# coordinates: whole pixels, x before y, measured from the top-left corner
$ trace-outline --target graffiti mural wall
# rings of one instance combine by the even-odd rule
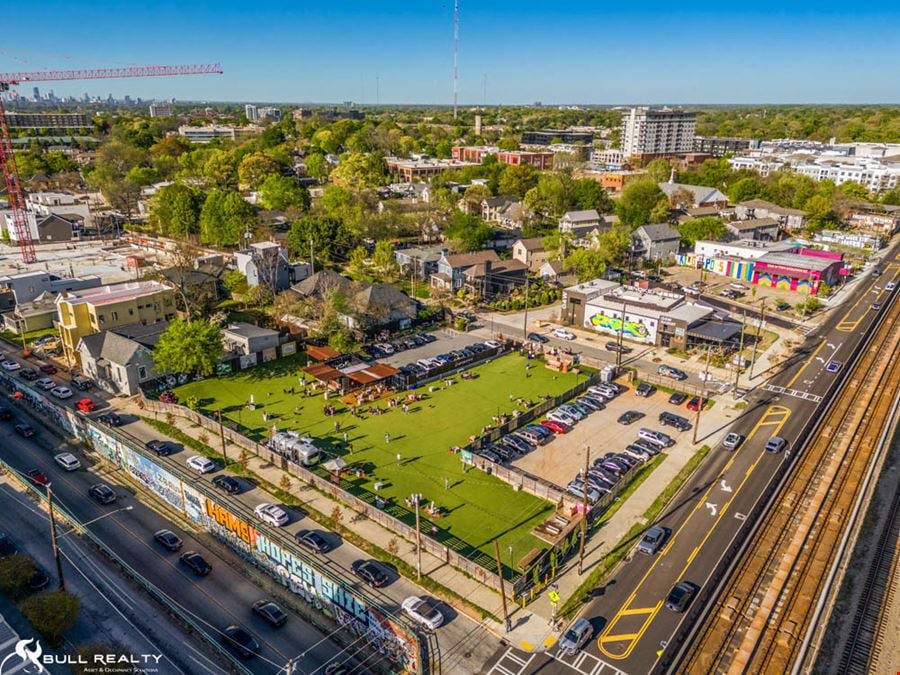
[[[624,330],[624,336],[631,340],[652,344],[656,343],[657,320],[632,314],[626,312],[623,320],[621,311],[616,311],[588,304],[585,308],[585,327],[596,331],[615,335],[620,331]]]

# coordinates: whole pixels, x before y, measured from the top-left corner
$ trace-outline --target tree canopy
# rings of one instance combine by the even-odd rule
[[[667,219],[668,211],[668,200],[666,196],[656,183],[651,180],[638,180],[626,185],[616,205],[616,211],[620,218],[620,222],[630,227],[634,228],[654,222],[660,222]]]
[[[176,318],[161,336],[153,352],[154,363],[158,372],[207,376],[213,373],[220,359],[223,350],[221,328],[205,319],[198,319],[191,321]]]

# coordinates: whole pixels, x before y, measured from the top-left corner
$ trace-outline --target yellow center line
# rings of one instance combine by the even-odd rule
[[[668,554],[673,544],[691,520],[694,513],[704,506],[712,491],[718,487],[718,483],[714,483],[707,490],[693,511],[672,536],[665,549],[656,557],[651,566],[639,581],[626,601],[619,609],[597,641],[599,651],[610,658],[620,660],[628,657],[649,627],[663,605],[661,600],[648,614],[646,609],[638,610],[629,608],[640,589],[655,569]],[[603,645],[607,642],[622,642],[626,640],[621,634],[613,635],[612,630],[621,619],[631,614],[647,614],[647,617],[624,652],[618,654],[607,651]],[[779,431],[792,412],[783,406],[771,405],[766,411],[747,436],[746,441],[750,440],[762,426],[776,426],[775,433]],[[728,502],[719,513],[698,547],[693,551],[685,568],[690,565],[699,550],[704,546],[710,535],[715,529],[728,505],[734,500],[765,453],[763,452],[755,460],[740,484],[734,489]],[[779,421],[769,421],[769,417],[781,416]],[[727,465],[731,466],[734,456]],[[684,569],[679,577],[683,575]]]
[[[791,388],[803,372],[814,360],[818,354],[824,347],[827,343],[827,339],[823,338],[821,343],[811,356],[797,372],[793,378],[788,382],[785,388]]]

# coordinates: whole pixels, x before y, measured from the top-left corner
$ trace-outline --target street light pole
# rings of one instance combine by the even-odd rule
[[[495,539],[495,554],[500,587],[500,592],[502,601],[502,605],[504,617],[504,622],[505,632],[509,633],[511,629],[511,625],[509,617],[505,592],[505,586],[500,555],[499,541]]]
[[[711,345],[707,345],[707,350],[705,372],[701,396],[701,402],[696,412],[693,430],[692,444],[696,445],[697,441],[701,410],[705,406],[705,402],[707,391],[707,386],[709,374],[709,369],[711,349]]]
[[[523,319],[523,340],[527,340],[528,326],[528,318],[529,296],[529,287],[530,279],[526,272],[525,289],[525,305]]]
[[[581,534],[579,550],[578,572],[579,576],[583,574],[583,564],[587,526],[588,510],[587,511],[588,503],[587,495],[588,493],[588,474],[590,459],[590,447],[585,445],[585,463],[583,481],[583,510],[581,524]]]
[[[222,452],[224,460],[225,465],[227,466],[228,462],[226,447],[226,443],[224,433],[223,421],[222,416],[222,411],[220,407],[218,410],[218,415],[219,429],[221,442]]]
[[[762,325],[765,319],[765,307],[767,298],[764,298],[761,303],[761,309],[754,341],[754,346],[752,355],[749,375],[749,379],[752,380],[754,376],[753,373],[755,365],[760,334]]]
[[[743,358],[741,354],[744,344],[744,337],[746,318],[746,309],[743,309],[739,347],[737,363],[732,358],[732,364],[735,368],[735,377],[733,393],[733,400],[737,400],[738,396],[738,392],[739,380]]]
[[[59,582],[58,586],[59,590],[65,590],[65,586],[60,554],[58,544],[51,484],[48,482],[46,486],[46,492],[48,504],[49,516],[51,532],[51,543],[53,550],[54,558]]]

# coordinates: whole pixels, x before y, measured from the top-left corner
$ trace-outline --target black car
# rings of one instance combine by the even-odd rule
[[[108,485],[100,483],[94,485],[89,488],[89,493],[90,497],[100,504],[105,505],[115,502],[117,498],[115,493]]]
[[[637,386],[635,390],[635,394],[642,397],[648,397],[652,395],[656,391],[655,387],[651,384],[647,382],[642,382]]]
[[[680,405],[686,401],[688,397],[686,394],[679,392],[675,392],[669,397],[668,402],[669,404]]]
[[[327,539],[320,532],[312,530],[302,530],[297,533],[296,538],[300,544],[318,553],[325,553],[331,550],[331,546]]]
[[[161,544],[165,548],[170,551],[178,551],[182,546],[182,540],[175,534],[169,530],[163,529],[154,533],[154,540]]]
[[[681,581],[674,586],[668,595],[665,602],[667,608],[678,613],[684,612],[698,590],[696,586],[689,582]]]
[[[629,425],[645,416],[643,412],[632,410],[628,410],[620,416],[617,420],[618,424]]]
[[[33,381],[39,378],[41,374],[37,369],[33,368],[26,368],[19,371],[19,377],[25,380],[29,381]]]
[[[5,533],[0,533],[0,559],[10,557],[18,552],[17,548]]]
[[[122,423],[121,417],[115,413],[109,412],[98,416],[97,420],[106,425],[110,427],[119,427]]]
[[[11,420],[13,416],[12,412],[9,408],[4,406],[0,406],[0,420]]]
[[[250,658],[257,654],[260,649],[259,645],[253,636],[235,623],[222,630],[222,639],[225,644],[232,649],[242,658]]]
[[[34,428],[30,424],[24,423],[19,423],[14,426],[15,432],[21,436],[27,438],[34,436],[36,432]]]
[[[145,442],[145,447],[159,456],[167,456],[171,454],[172,450],[171,446],[168,442],[158,439],[153,439]]]
[[[623,354],[629,354],[632,350],[631,348],[624,345],[620,345],[616,342],[610,341],[605,344],[605,348],[609,351],[616,352]]]
[[[231,476],[227,475],[218,475],[212,481],[213,485],[229,494],[235,494],[240,492],[241,486],[238,480]]]
[[[541,343],[548,343],[549,339],[544,335],[532,332],[527,335],[527,340],[536,342]]]
[[[436,341],[437,339],[435,336],[429,333],[424,333],[426,334],[421,334],[418,336],[425,340],[426,343],[432,343]]]
[[[792,306],[788,303],[784,302],[777,304],[776,309],[778,311],[784,311],[789,310]]]
[[[180,556],[179,559],[180,563],[188,567],[195,575],[202,576],[208,575],[211,571],[211,565],[198,553],[194,551],[187,551]]]
[[[375,561],[369,560],[355,562],[352,567],[353,572],[364,581],[375,588],[380,588],[386,585],[390,578],[381,565]]]
[[[268,600],[258,600],[252,606],[252,611],[270,624],[275,627],[279,627],[285,624],[287,620],[287,614],[275,603]]]
[[[670,412],[664,412],[660,413],[658,419],[660,424],[664,426],[671,426],[681,431],[685,431],[691,428],[691,423],[685,418]]]

